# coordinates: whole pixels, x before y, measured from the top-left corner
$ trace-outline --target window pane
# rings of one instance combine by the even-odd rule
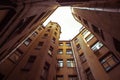
[[[67,67],[75,67],[75,63],[73,59],[68,59],[67,62]]]
[[[59,43],[59,46],[63,46],[63,43]]]
[[[82,34],[82,35],[85,39],[91,32],[87,30],[85,30]]]
[[[98,42],[94,44],[91,48],[93,51],[96,51],[100,49],[103,45],[101,42]]]
[[[108,55],[107,53],[107,56],[106,56],[100,60],[101,63],[106,71],[108,71],[118,63],[118,61],[116,57],[112,54],[111,53],[110,51]]]
[[[64,80],[63,75],[57,75],[56,78],[56,80]]]
[[[63,61],[64,60],[60,59],[56,62],[58,62],[58,67],[63,67]]]
[[[63,50],[61,49],[59,49],[58,54],[63,54]]]
[[[84,39],[87,41],[87,42],[91,40],[94,36],[95,35],[91,34],[89,35]]]
[[[72,54],[72,50],[71,49],[67,49],[66,52],[66,54]]]
[[[66,46],[71,46],[71,44],[70,43],[66,43]]]
[[[27,46],[28,46],[32,40],[29,38],[23,43]]]

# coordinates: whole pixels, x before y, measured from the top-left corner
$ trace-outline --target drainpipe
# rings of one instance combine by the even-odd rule
[[[98,8],[86,7],[71,7],[74,9],[75,8],[76,9],[85,10],[98,11],[111,12],[120,12],[120,8],[115,9],[117,8]]]
[[[78,66],[75,54],[72,43],[70,40],[72,51],[73,51],[73,55],[76,67],[76,70],[78,75],[78,79],[81,80],[82,80],[81,77],[78,67]]]

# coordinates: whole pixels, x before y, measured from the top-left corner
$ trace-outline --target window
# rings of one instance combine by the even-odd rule
[[[63,43],[59,43],[59,46],[63,46]]]
[[[59,49],[58,52],[58,54],[63,54],[63,49]]]
[[[52,28],[52,26],[49,26],[49,28]]]
[[[91,32],[87,30],[85,30],[82,34],[82,35],[85,39]]]
[[[9,58],[12,62],[17,63],[20,59],[23,53],[24,52],[21,52],[18,48]]]
[[[78,80],[78,79],[77,75],[69,75],[68,77],[69,79],[67,80]]]
[[[88,24],[88,23],[84,18],[83,20],[84,24],[88,27],[89,27]]]
[[[69,54],[67,55],[72,54],[72,50],[71,49],[67,49],[66,52],[66,54]]]
[[[49,34],[44,34],[44,38],[46,38],[48,35]]]
[[[92,25],[93,30],[95,33],[99,33],[99,28],[92,24],[91,27]]]
[[[51,45],[48,51],[48,53],[51,57],[53,54],[53,49],[54,49]]]
[[[48,75],[50,66],[51,65],[47,62],[46,61],[43,69],[42,74],[41,76],[42,80],[49,80],[47,79]]]
[[[43,46],[43,42],[39,42],[36,48],[34,49],[40,50],[42,47]]]
[[[52,42],[55,43],[56,39],[57,38],[53,37]]]
[[[82,63],[86,62],[86,59],[83,53],[79,56]]]
[[[58,31],[57,27],[56,30],[57,31]]]
[[[67,67],[75,67],[75,63],[73,59],[67,59]]]
[[[50,32],[50,29],[46,30],[49,32]]]
[[[92,24],[93,25],[91,25],[94,32],[97,33],[104,41],[104,36],[103,31],[99,28]]]
[[[119,62],[117,58],[111,53],[113,52],[110,52],[106,55],[101,59],[100,58],[100,62],[105,70],[105,71],[109,71],[111,69]]]
[[[36,58],[36,57],[37,56],[31,55],[28,60],[26,64],[22,70],[27,71],[29,71],[31,69],[32,65],[34,62]]]
[[[119,52],[120,52],[120,41],[114,38],[113,39],[114,45],[116,50]]]
[[[93,75],[90,69],[88,68],[89,69],[85,70],[86,74],[88,80],[95,80]]]
[[[17,53],[13,53],[9,58],[11,60],[15,63],[17,63],[20,58],[20,57]]]
[[[81,49],[80,44],[78,44],[76,45],[77,49]]]
[[[66,46],[70,47],[72,45],[70,43],[66,43]]]
[[[74,41],[77,42],[78,42],[78,38],[75,38]]]
[[[39,27],[38,30],[41,31],[42,29],[43,28]]]
[[[94,52],[98,51],[103,45],[102,43],[98,41],[98,42],[95,43],[91,48]]]
[[[37,32],[35,32],[31,35],[34,37],[39,33]]]
[[[27,46],[28,46],[32,40],[29,38],[23,43]]]
[[[63,59],[59,59],[57,60],[58,66],[59,67],[63,67]]]
[[[18,32],[16,33],[21,33],[27,26],[30,22],[31,23],[32,20],[34,19],[35,15],[33,16],[27,17],[21,20],[20,21],[16,27],[16,30],[14,30]]]
[[[56,80],[64,80],[64,79],[63,75],[57,75],[56,78]]]
[[[57,32],[54,32],[54,35],[57,36]]]
[[[87,41],[87,42],[91,40],[94,36],[95,35],[91,34],[89,35],[84,39]]]

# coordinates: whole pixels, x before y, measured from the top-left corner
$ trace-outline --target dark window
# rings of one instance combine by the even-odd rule
[[[50,65],[48,62],[45,62],[44,68],[43,68],[41,77],[42,79],[43,80],[49,80],[47,78],[48,76]]]
[[[81,22],[81,17],[79,15],[78,17]]]
[[[52,42],[55,43],[56,39],[57,38],[53,37]]]
[[[83,20],[84,24],[88,27],[89,27],[88,23],[84,18]]]
[[[16,29],[18,33],[21,33],[27,26],[33,19],[35,16],[31,16],[29,17],[28,17],[24,19],[19,22],[16,28],[18,29]]]
[[[41,31],[42,29],[43,28],[39,27],[38,30]]]
[[[24,43],[27,47],[31,42],[32,41],[29,37]]]
[[[77,75],[68,75],[68,79],[69,78],[68,80],[74,80],[78,80],[78,79]]]
[[[99,28],[98,28],[94,25],[92,23],[91,27],[92,25],[93,30],[95,33],[99,33]]]
[[[43,44],[43,42],[39,42],[36,48],[34,48],[40,50],[42,48]]]
[[[115,66],[116,66],[116,63],[117,65],[119,61],[118,60],[112,53],[113,52],[110,52],[102,58],[101,57],[100,62],[105,70],[105,71],[109,71],[111,69]]]
[[[50,32],[50,29],[46,30],[49,32]]]
[[[119,52],[120,52],[120,41],[114,38],[113,39],[114,45],[116,50]]]
[[[31,55],[28,60],[26,64],[22,70],[25,71],[29,71],[31,69],[34,62],[36,58],[36,57],[37,56]]]
[[[49,26],[49,28],[52,28],[52,26]]]
[[[0,22],[0,33],[4,29],[7,24],[11,19],[15,15],[16,11],[12,9],[11,9],[8,11],[7,15],[5,16],[4,19]],[[7,11],[8,9],[6,9]],[[2,9],[2,8],[1,8]],[[4,10],[4,9],[3,10]],[[2,11],[2,10],[1,10]],[[2,16],[2,15],[1,16]]]
[[[49,34],[44,34],[44,37],[47,37],[48,35]]]
[[[81,49],[80,44],[78,44],[76,45],[77,49]]]
[[[54,35],[57,36],[57,32],[54,32]]]
[[[94,32],[97,33],[104,41],[104,35],[101,29],[92,24],[91,26],[92,26]]]
[[[22,54],[17,51],[15,51],[9,58],[12,62],[17,63],[20,59],[22,55]]]
[[[78,38],[75,38],[74,41],[77,42],[78,42]]]
[[[64,79],[63,75],[57,75],[56,78],[56,80],[64,80]]]
[[[86,59],[83,53],[79,56],[82,63],[86,62]]]
[[[90,69],[89,68],[85,71],[86,73],[87,79],[90,80],[95,80],[93,75]]]
[[[42,12],[38,18],[37,16],[37,19],[32,23],[37,23],[35,22],[39,21],[39,19],[43,17],[43,15],[47,12]]]
[[[56,30],[57,31],[58,31],[57,27]]]

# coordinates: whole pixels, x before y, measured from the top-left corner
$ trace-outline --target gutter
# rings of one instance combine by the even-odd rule
[[[75,54],[72,43],[70,40],[72,51],[73,51],[73,55],[75,63],[78,76],[78,80],[82,80],[80,76],[80,72],[79,71],[77,62]]]

